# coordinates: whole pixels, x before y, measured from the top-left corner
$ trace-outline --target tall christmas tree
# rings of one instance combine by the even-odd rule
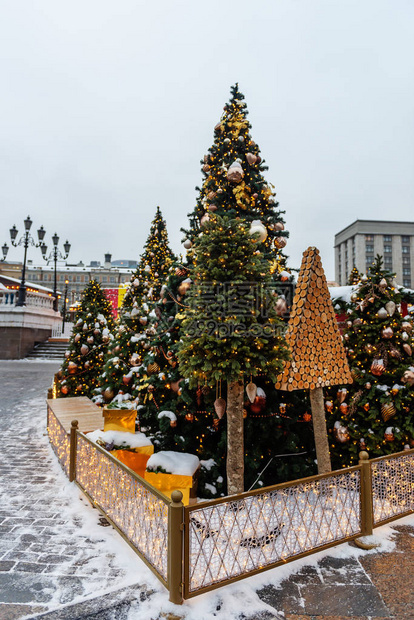
[[[139,413],[142,425],[156,435],[154,441],[159,447],[195,453],[208,463],[209,471],[202,469],[199,488],[203,497],[214,496],[225,491],[226,423],[218,419],[213,406],[217,393],[206,384],[192,390],[181,373],[177,357],[180,335],[180,329],[189,289],[192,285],[194,252],[190,248],[203,231],[203,226],[213,214],[234,218],[238,217],[254,231],[266,239],[261,244],[261,254],[269,261],[267,270],[280,286],[286,286],[286,301],[281,295],[276,302],[279,315],[287,314],[288,297],[291,292],[290,276],[285,267],[285,259],[281,250],[286,244],[287,232],[272,188],[262,176],[266,168],[261,159],[258,146],[252,140],[243,96],[236,85],[232,90],[232,97],[215,132],[214,143],[203,163],[204,182],[190,220],[184,245],[189,251],[184,265],[176,265],[167,282],[162,299],[155,310],[157,315],[150,327],[156,334],[149,340],[139,388],[141,408]],[[292,479],[314,473],[314,451],[307,400],[298,400],[297,395],[277,392],[271,377],[263,374],[254,378],[257,388],[257,394],[252,403],[245,395],[244,410],[246,486],[269,484]],[[211,468],[211,458],[217,463]],[[222,391],[227,391],[223,382]]]
[[[112,333],[114,325],[110,302],[106,298],[99,283],[95,280],[91,280],[84,290],[78,311],[75,316],[74,326],[64,361],[56,376],[57,380],[56,385],[58,397],[72,396],[83,396],[92,397],[97,386],[99,377],[102,371],[106,350],[113,337]]]
[[[228,491],[231,495],[244,491],[244,439],[243,418],[244,384],[247,377],[250,381],[246,389],[251,402],[257,397],[257,386],[251,380],[254,375],[264,374],[274,381],[282,367],[282,360],[288,356],[284,339],[284,324],[276,313],[274,299],[266,285],[270,284],[269,264],[260,250],[266,239],[264,232],[260,230],[251,234],[247,223],[240,218],[232,219],[214,215],[204,224],[202,236],[196,239],[194,246],[194,268],[192,274],[195,284],[190,289],[187,301],[189,307],[184,311],[185,317],[181,329],[181,343],[178,357],[182,374],[189,379],[190,386],[197,387],[207,384],[213,387],[224,381],[227,385],[227,403],[221,396],[213,403],[219,419],[223,416],[227,405],[227,471]]]
[[[402,314],[401,307],[402,296],[391,273],[383,269],[381,257],[377,256],[367,275],[363,275],[357,289],[351,296],[352,305],[348,312],[347,326],[344,336],[349,364],[354,381],[352,385],[333,389],[327,394],[325,405],[330,436],[331,459],[335,468],[346,467],[357,463],[359,450],[367,450],[372,458],[402,450],[406,446],[414,447],[414,390],[412,386],[414,341],[412,317]]]
[[[165,221],[162,216],[160,208],[157,207],[156,214],[150,228],[150,232],[137,268],[131,278],[129,287],[124,297],[117,326],[114,333],[114,339],[106,357],[105,364],[96,397],[94,402],[109,402],[121,392],[124,400],[131,400],[136,386],[136,376],[137,368],[141,364],[147,341],[147,331],[149,327],[151,307],[159,298],[162,284],[167,277],[174,259],[174,255],[168,244],[168,235]]]

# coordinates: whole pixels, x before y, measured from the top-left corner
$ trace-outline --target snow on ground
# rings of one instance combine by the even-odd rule
[[[2,440],[2,459],[0,463],[2,477],[0,525],[5,531],[5,538],[0,547],[0,561],[10,563],[10,571],[1,573],[0,590],[0,602],[19,603],[11,597],[25,593],[25,604],[40,605],[44,610],[61,609],[77,602],[94,599],[108,593],[117,593],[127,586],[137,584],[147,589],[148,596],[133,602],[127,613],[128,620],[157,620],[161,613],[171,613],[189,620],[236,620],[243,614],[245,618],[253,618],[265,610],[275,615],[275,609],[262,601],[256,591],[270,584],[277,587],[289,576],[299,572],[305,566],[312,566],[319,570],[318,563],[328,556],[336,558],[357,558],[363,554],[394,550],[394,532],[392,524],[383,526],[373,531],[380,548],[366,552],[346,543],[190,599],[180,607],[168,602],[168,593],[152,573],[114,529],[99,526],[100,515],[88,502],[74,483],[69,483],[49,445],[45,430],[46,410],[44,394],[39,395],[39,391],[30,398],[35,388],[22,380],[19,391],[26,398],[15,407],[3,402],[0,429]],[[399,519],[396,523],[414,526],[414,516]]]

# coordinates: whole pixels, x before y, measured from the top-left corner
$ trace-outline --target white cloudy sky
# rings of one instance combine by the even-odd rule
[[[333,235],[357,218],[414,220],[414,5],[412,0],[212,0],[145,0],[1,0],[0,5],[0,244],[8,239],[8,230],[14,222],[21,231],[26,214],[30,214],[37,229],[40,224],[72,242],[72,261],[102,259],[107,250],[116,258],[138,258],[157,204],[165,214],[174,251],[181,251],[181,229],[195,203],[195,186],[201,182],[200,160],[213,140],[213,129],[229,96],[230,85],[238,81],[249,108],[253,136],[269,166],[267,179],[274,184],[291,236],[287,249],[291,266],[299,266],[302,251],[311,244],[320,248],[327,276],[333,278]],[[8,259],[21,261],[22,249],[11,249]],[[29,258],[36,260],[40,251],[32,248]]]

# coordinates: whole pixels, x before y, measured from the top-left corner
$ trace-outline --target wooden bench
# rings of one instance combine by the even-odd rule
[[[67,397],[69,398],[47,399],[48,415],[50,410],[58,420],[68,435],[70,434],[71,422],[76,419],[78,422],[78,429],[83,433],[85,433],[103,428],[104,421],[103,416],[102,409],[96,405],[88,397]]]

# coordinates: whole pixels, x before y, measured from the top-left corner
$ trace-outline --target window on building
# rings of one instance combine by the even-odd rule
[[[374,251],[374,246],[370,244],[367,244],[365,249],[366,251],[366,253],[371,253],[369,252],[373,253]]]
[[[110,279],[110,283],[115,283],[116,279],[115,280],[115,276],[110,276],[109,281]]]
[[[374,236],[372,235],[367,235],[369,234],[365,235],[365,238],[366,242],[373,242],[374,240]]]
[[[392,246],[390,245],[384,245],[384,253],[392,253]]]
[[[403,286],[407,288],[410,288],[411,286],[411,278],[403,278]]]
[[[387,255],[384,260],[384,266],[388,269],[392,269],[392,257],[388,257]]]
[[[374,257],[372,256],[366,256],[366,265],[371,265],[373,263],[374,259]]]
[[[404,277],[405,276],[410,276],[411,274],[411,269],[408,267],[403,267],[402,272]]]
[[[410,252],[410,247],[408,246],[402,246],[402,253],[405,254],[409,254]]]
[[[383,238],[384,243],[388,243],[392,242],[392,236],[390,235],[384,235]]]
[[[402,259],[402,264],[405,265],[410,265],[410,257],[408,256],[403,256]]]
[[[410,242],[410,237],[408,236],[401,236],[401,240],[402,244],[409,244]]]
[[[107,283],[107,276],[103,276],[102,279],[102,283]]]

